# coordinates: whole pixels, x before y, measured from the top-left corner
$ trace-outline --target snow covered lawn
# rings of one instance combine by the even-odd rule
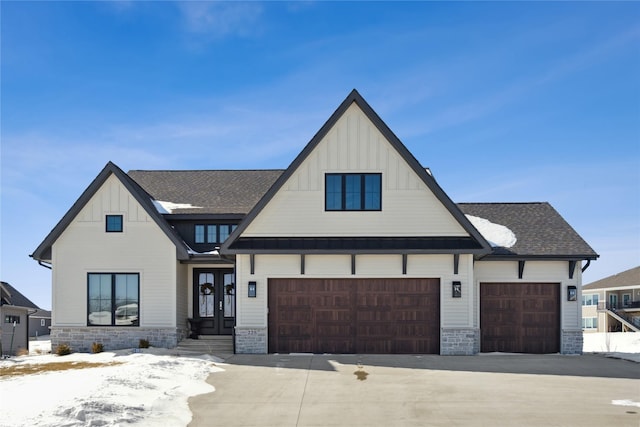
[[[609,357],[628,360],[640,363],[640,333],[628,332],[614,332],[610,333],[583,333],[583,352],[588,353],[602,353]]]
[[[213,387],[205,382],[210,373],[223,370],[215,365],[216,360],[213,356],[181,357],[174,356],[164,349],[123,350],[96,354],[76,353],[65,356],[33,353],[48,351],[47,341],[38,341],[31,345],[32,355],[0,360],[0,410],[3,425],[20,426],[105,426],[129,425],[136,426],[185,426],[192,420],[187,401],[189,397],[214,391]],[[25,367],[37,373],[19,373]],[[50,370],[57,367],[64,370]]]

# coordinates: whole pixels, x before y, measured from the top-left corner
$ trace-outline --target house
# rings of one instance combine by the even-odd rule
[[[38,308],[34,313],[29,316],[29,338],[37,338],[43,336],[47,336],[50,334],[51,320],[51,311],[43,310]]]
[[[155,346],[173,347],[188,336],[223,335],[232,337],[236,353],[286,353],[291,352],[360,353],[473,354],[480,352],[578,353],[582,351],[581,308],[581,273],[598,255],[548,203],[454,203],[435,180],[354,89],[285,170],[203,171],[131,171],[127,174],[110,161],[32,254],[33,259],[52,267],[53,296],[52,345],[63,343],[85,352],[95,340],[108,348],[135,346],[142,337]]]
[[[582,289],[582,327],[585,332],[640,332],[640,266],[622,272],[585,285]]]
[[[2,326],[0,329],[0,355],[16,355],[22,349],[28,349],[29,325],[29,316],[37,310],[37,306],[7,282],[0,282],[0,318],[2,321]]]

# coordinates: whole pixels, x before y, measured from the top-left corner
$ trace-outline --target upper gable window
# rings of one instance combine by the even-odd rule
[[[325,210],[330,211],[377,211],[381,210],[381,174],[350,174],[325,174]]]
[[[123,230],[123,216],[121,215],[106,215],[106,232],[122,232]]]

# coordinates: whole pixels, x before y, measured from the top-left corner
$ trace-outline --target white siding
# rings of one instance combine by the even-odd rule
[[[176,247],[113,174],[95,194],[52,246],[53,278],[53,326],[87,326],[87,274],[92,272],[109,273],[140,273],[140,327],[176,327]],[[123,214],[123,233],[105,233],[105,218],[107,214]]]
[[[356,260],[356,275],[351,274],[351,255],[305,255],[305,275],[300,275],[300,255],[255,255],[255,274],[250,275],[250,261],[248,255],[238,255],[236,259],[236,268],[238,292],[238,309],[237,326],[242,327],[267,327],[267,287],[269,278],[370,278],[440,278],[441,288],[441,327],[471,327],[473,322],[472,312],[473,302],[473,261],[471,255],[460,255],[459,275],[453,275],[453,255],[408,255],[407,274],[402,275],[402,256],[395,255],[357,255]],[[462,282],[462,298],[451,298],[451,284],[454,280]],[[257,284],[257,298],[247,298],[247,283],[254,280]]]
[[[244,237],[277,236],[464,236],[468,234],[370,121],[357,105],[353,104],[346,112],[243,233]],[[332,172],[382,173],[382,210],[378,212],[326,212],[324,204],[324,174]]]
[[[520,282],[555,283],[560,283],[561,329],[581,329],[582,296],[581,289],[581,271],[579,263],[574,273],[573,279],[569,279],[568,261],[526,261],[522,280],[518,278],[518,261],[477,261],[475,265],[475,285],[477,290],[480,282],[509,282],[516,283]],[[578,296],[577,301],[567,301],[567,286],[576,286],[578,290]],[[476,307],[476,321],[480,322]],[[479,307],[479,297],[474,303]]]
[[[188,277],[189,267],[185,264],[181,264],[176,261],[176,305],[176,326],[181,327],[188,328],[189,326],[186,319],[190,317],[188,310],[188,296],[189,294],[188,289],[191,282]]]

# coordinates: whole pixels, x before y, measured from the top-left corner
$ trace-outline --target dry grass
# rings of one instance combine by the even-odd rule
[[[40,364],[28,364],[5,367],[0,367],[0,378],[7,377],[34,374],[48,372],[62,371],[74,369],[82,369],[102,367],[113,366],[122,364],[122,362],[96,363],[84,362],[80,361],[78,362],[56,362]]]

